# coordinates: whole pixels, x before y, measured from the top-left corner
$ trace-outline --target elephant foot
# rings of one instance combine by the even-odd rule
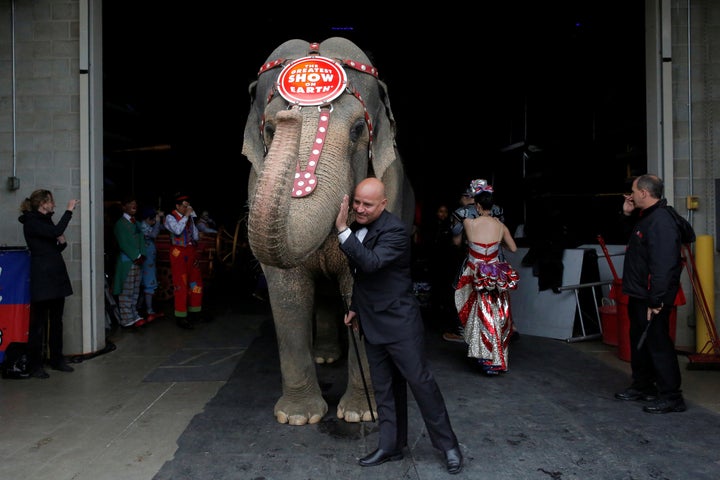
[[[274,415],[279,423],[299,426],[319,423],[327,412],[328,409],[326,401],[320,395],[314,396],[303,396],[305,397],[283,395],[276,404],[274,410]]]
[[[316,356],[314,360],[316,364],[325,364],[325,363],[329,364],[333,363],[338,359],[331,357],[327,357],[327,358]]]
[[[314,358],[316,364],[329,364],[333,363],[339,359],[341,355],[340,347],[334,346],[328,346],[326,347],[316,347],[313,352]]]
[[[348,391],[344,394],[339,403],[337,409],[337,417],[344,420],[349,423],[368,422],[372,421],[377,418],[377,407],[372,399],[372,412],[366,396],[364,390],[355,390],[353,391]],[[373,393],[370,391],[370,398],[373,399]]]

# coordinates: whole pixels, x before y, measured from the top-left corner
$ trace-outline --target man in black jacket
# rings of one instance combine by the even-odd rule
[[[614,396],[621,400],[641,400],[653,402],[643,408],[644,412],[653,413],[683,412],[686,408],[681,391],[681,378],[678,359],[669,330],[669,318],[679,287],[682,268],[680,230],[671,212],[666,208],[667,202],[663,197],[664,182],[657,176],[648,174],[637,177],[633,182],[631,194],[624,197],[623,214],[628,217],[638,208],[637,221],[632,230],[625,253],[622,284],[623,293],[629,296],[628,310],[630,328],[632,385]],[[641,343],[644,332],[648,333]]]
[[[365,339],[365,345],[377,407],[380,431],[378,448],[358,461],[361,466],[368,467],[404,458],[402,450],[407,446],[407,386],[409,386],[422,414],[432,445],[444,453],[448,472],[454,475],[462,470],[463,459],[456,436],[452,428],[443,396],[429,367],[425,351],[424,327],[418,302],[412,291],[411,266],[411,235],[401,219],[384,209],[387,203],[384,184],[378,178],[367,178],[357,185],[352,203],[355,219],[352,228],[348,228],[349,198],[344,196],[336,222],[341,251],[348,257],[354,280],[352,298],[344,324],[360,329]]]

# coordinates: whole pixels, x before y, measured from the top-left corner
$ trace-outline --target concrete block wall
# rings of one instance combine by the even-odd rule
[[[25,246],[21,225],[17,220],[20,202],[38,187],[53,191],[57,203],[55,219],[59,218],[71,198],[80,198],[80,177],[79,54],[79,2],[75,0],[0,0],[0,219],[0,245]],[[80,307],[82,284],[80,264],[80,220],[77,212],[65,234],[69,244],[64,254],[73,285],[74,295],[66,299],[65,316],[65,334],[66,354],[79,351]],[[16,190],[8,188],[8,177],[18,177],[20,188]]]
[[[689,194],[700,197],[699,208],[688,215],[698,235],[709,235],[714,238],[715,248],[714,262],[715,292],[704,292],[706,297],[713,295],[716,299],[720,278],[717,259],[717,229],[715,180],[720,178],[720,164],[717,160],[719,154],[720,128],[720,2],[712,0],[672,0],[671,7],[672,38],[673,154],[675,198],[669,200],[683,216],[687,216],[686,199]],[[678,310],[678,335],[676,345],[692,347],[696,346],[695,327],[698,320],[693,304]],[[683,287],[688,295],[692,294],[692,285],[687,281]],[[718,318],[720,306],[716,301],[714,318]]]
[[[718,152],[718,122],[720,115],[720,3],[709,0],[674,0],[672,11],[673,134],[674,138],[675,195],[674,204],[682,214],[687,213],[686,196],[691,194],[701,196],[700,208],[693,212],[693,223],[698,235],[710,234],[714,236],[716,228],[714,183],[719,174],[720,162],[714,162]]]

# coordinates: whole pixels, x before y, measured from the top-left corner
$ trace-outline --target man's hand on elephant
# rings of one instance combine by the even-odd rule
[[[349,212],[349,197],[346,193],[343,198],[335,224],[337,231],[341,232],[348,228],[347,224]]]

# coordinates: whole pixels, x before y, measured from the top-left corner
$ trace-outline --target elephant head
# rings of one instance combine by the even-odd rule
[[[348,39],[336,37],[315,45],[301,40],[290,40],[279,46],[268,58],[250,89],[252,104],[244,135],[243,153],[252,164],[249,182],[249,242],[254,255],[263,264],[286,268],[297,266],[318,250],[332,230],[338,207],[344,194],[351,194],[355,185],[368,176],[376,176],[386,183],[389,210],[411,221],[414,204],[412,193],[395,146],[395,126],[385,84],[378,79],[377,72],[364,52]],[[347,82],[339,85],[337,98],[327,101],[322,92],[304,106],[301,95],[311,88],[330,88],[318,81],[327,70],[332,70],[328,75],[346,74]],[[304,171],[312,160],[316,161],[314,190],[305,197],[292,197],[296,170]],[[286,78],[296,98],[285,99],[281,82]],[[308,58],[294,73],[286,70],[294,60]],[[336,64],[328,67],[327,62],[313,62],[312,58],[327,59]],[[342,79],[326,79],[326,84]],[[320,155],[312,155],[320,147]],[[314,76],[314,69],[323,71]]]
[[[340,298],[351,291],[352,281],[346,258],[339,250],[334,225],[343,196],[351,195],[356,184],[368,176],[379,177],[385,184],[389,210],[411,223],[414,212],[414,196],[395,146],[395,125],[385,85],[380,81],[376,70],[361,49],[347,39],[335,37],[318,44],[292,39],[278,46],[259,70],[258,79],[250,85],[251,106],[244,134],[243,153],[252,164],[249,179],[248,239],[250,247],[265,273],[278,343],[284,393],[274,407],[278,422],[299,425],[318,422],[328,409],[321,394],[313,359],[331,361],[339,356],[338,328],[343,315],[337,308]],[[364,348],[358,358],[348,355],[348,388],[338,406],[338,416],[348,421],[371,420],[373,410],[363,394],[364,380],[359,374],[361,362],[365,363]],[[335,291],[335,310],[323,301],[323,292]],[[325,347],[323,340],[332,341],[334,332],[335,348]]]

